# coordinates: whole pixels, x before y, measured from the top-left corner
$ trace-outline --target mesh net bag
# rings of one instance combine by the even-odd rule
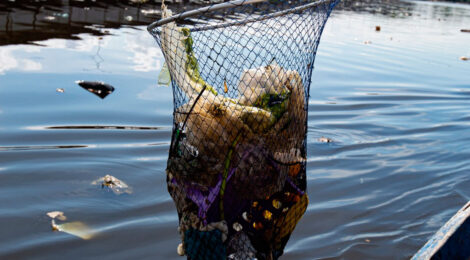
[[[148,28],[162,49],[171,76],[174,98],[174,125],[167,167],[167,178],[168,190],[174,200],[179,216],[179,230],[182,242],[178,248],[178,253],[185,254],[190,260],[205,259],[276,259],[283,254],[284,248],[297,223],[305,212],[309,201],[306,192],[306,140],[308,96],[315,55],[324,25],[337,0],[308,1],[304,0],[281,1],[245,0],[224,3],[210,6],[173,16],[171,10],[162,4],[162,19]]]

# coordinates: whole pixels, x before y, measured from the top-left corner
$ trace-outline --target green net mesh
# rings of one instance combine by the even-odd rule
[[[216,5],[194,13],[190,16],[181,15],[148,28],[162,49],[171,76],[174,98],[174,126],[167,167],[167,182],[169,192],[175,202],[179,218],[179,230],[182,242],[177,251],[191,259],[276,259],[283,254],[284,248],[297,223],[305,212],[309,201],[306,192],[306,142],[308,97],[315,55],[324,25],[337,0],[311,1],[246,1],[227,2],[225,8],[218,9]],[[163,7],[162,18],[172,17],[171,11]]]

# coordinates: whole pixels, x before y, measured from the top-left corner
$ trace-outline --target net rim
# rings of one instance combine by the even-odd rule
[[[221,10],[234,7],[265,2],[267,2],[270,0],[236,0],[228,2],[192,10],[171,16],[154,22],[147,27],[147,29],[152,35],[152,31],[158,27],[177,20],[186,18],[213,11]],[[268,19],[281,16],[286,14],[300,11],[317,6],[322,4],[335,2],[338,0],[317,0],[317,1],[286,10],[280,11],[250,19],[246,19],[242,21],[235,21],[223,23],[215,24],[211,24],[190,29],[193,31],[202,31],[214,29],[222,28],[235,25],[243,25],[249,23]]]

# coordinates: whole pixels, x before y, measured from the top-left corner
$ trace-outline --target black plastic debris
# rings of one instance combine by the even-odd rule
[[[75,82],[77,83],[77,84],[86,90],[98,96],[103,99],[114,91],[115,89],[114,87],[110,85],[103,82],[93,81],[84,81],[80,80]]]

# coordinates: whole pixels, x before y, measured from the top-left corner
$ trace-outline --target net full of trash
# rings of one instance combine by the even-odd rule
[[[240,0],[210,6],[176,15],[163,4],[162,9],[162,19],[147,27],[162,49],[171,78],[174,100],[174,125],[166,172],[168,190],[175,203],[179,218],[179,231],[182,243],[178,247],[178,253],[190,259],[276,259],[283,254],[284,247],[306,209],[308,204],[306,189],[306,141],[308,97],[315,55],[323,28],[330,13],[339,0],[292,1]]]

